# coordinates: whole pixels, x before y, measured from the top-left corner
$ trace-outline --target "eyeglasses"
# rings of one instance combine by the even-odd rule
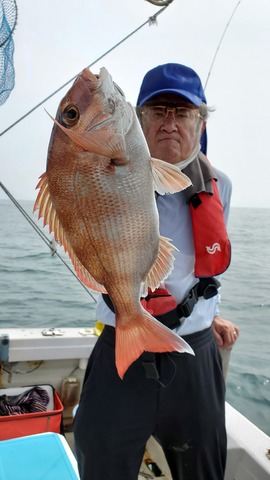
[[[146,106],[142,108],[141,113],[143,115],[147,115],[150,120],[155,123],[162,123],[166,121],[170,113],[172,114],[174,119],[175,123],[180,124],[188,124],[196,118],[203,118],[200,113],[198,109],[194,109],[183,107],[159,106]]]

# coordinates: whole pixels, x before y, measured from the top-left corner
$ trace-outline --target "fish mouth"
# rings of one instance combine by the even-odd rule
[[[91,121],[86,129],[88,132],[102,127],[109,123],[116,109],[115,103],[112,99],[108,99],[107,109],[96,115]],[[102,87],[104,73],[101,68],[100,75],[94,74],[88,69],[86,67],[82,72],[80,76],[83,81],[89,89],[93,90],[97,90]]]
[[[80,75],[81,79],[85,82],[90,89],[97,89],[101,84],[101,82],[99,76],[92,73],[89,69],[85,68],[81,73]]]

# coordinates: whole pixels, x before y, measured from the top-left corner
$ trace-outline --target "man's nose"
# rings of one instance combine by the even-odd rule
[[[173,111],[168,111],[163,123],[162,128],[163,129],[167,131],[175,131],[179,128],[178,127],[176,123],[175,116]]]

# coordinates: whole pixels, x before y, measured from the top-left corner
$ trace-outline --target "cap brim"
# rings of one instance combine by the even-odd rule
[[[164,89],[153,92],[147,96],[140,100],[139,106],[141,106],[154,97],[162,94],[169,93],[176,94],[184,98],[190,102],[198,107],[202,105],[202,99],[197,96],[189,92],[184,90],[172,89]]]

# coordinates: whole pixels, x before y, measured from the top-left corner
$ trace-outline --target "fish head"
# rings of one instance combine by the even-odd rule
[[[61,101],[56,114],[56,119],[58,123],[69,130],[82,131],[88,129],[88,125],[95,116],[97,116],[101,109],[96,100],[95,96],[95,92],[97,89],[100,82],[96,76],[92,74],[86,74],[87,70],[85,69],[75,80],[72,86]]]
[[[120,88],[114,83],[111,76],[107,70],[103,67],[100,71],[100,75],[95,75],[88,69],[84,69],[74,82],[72,86],[60,103],[54,122],[69,138],[75,144],[85,150],[112,158],[126,158],[126,151],[125,138],[131,127],[134,121],[135,111],[125,99],[124,95]]]

